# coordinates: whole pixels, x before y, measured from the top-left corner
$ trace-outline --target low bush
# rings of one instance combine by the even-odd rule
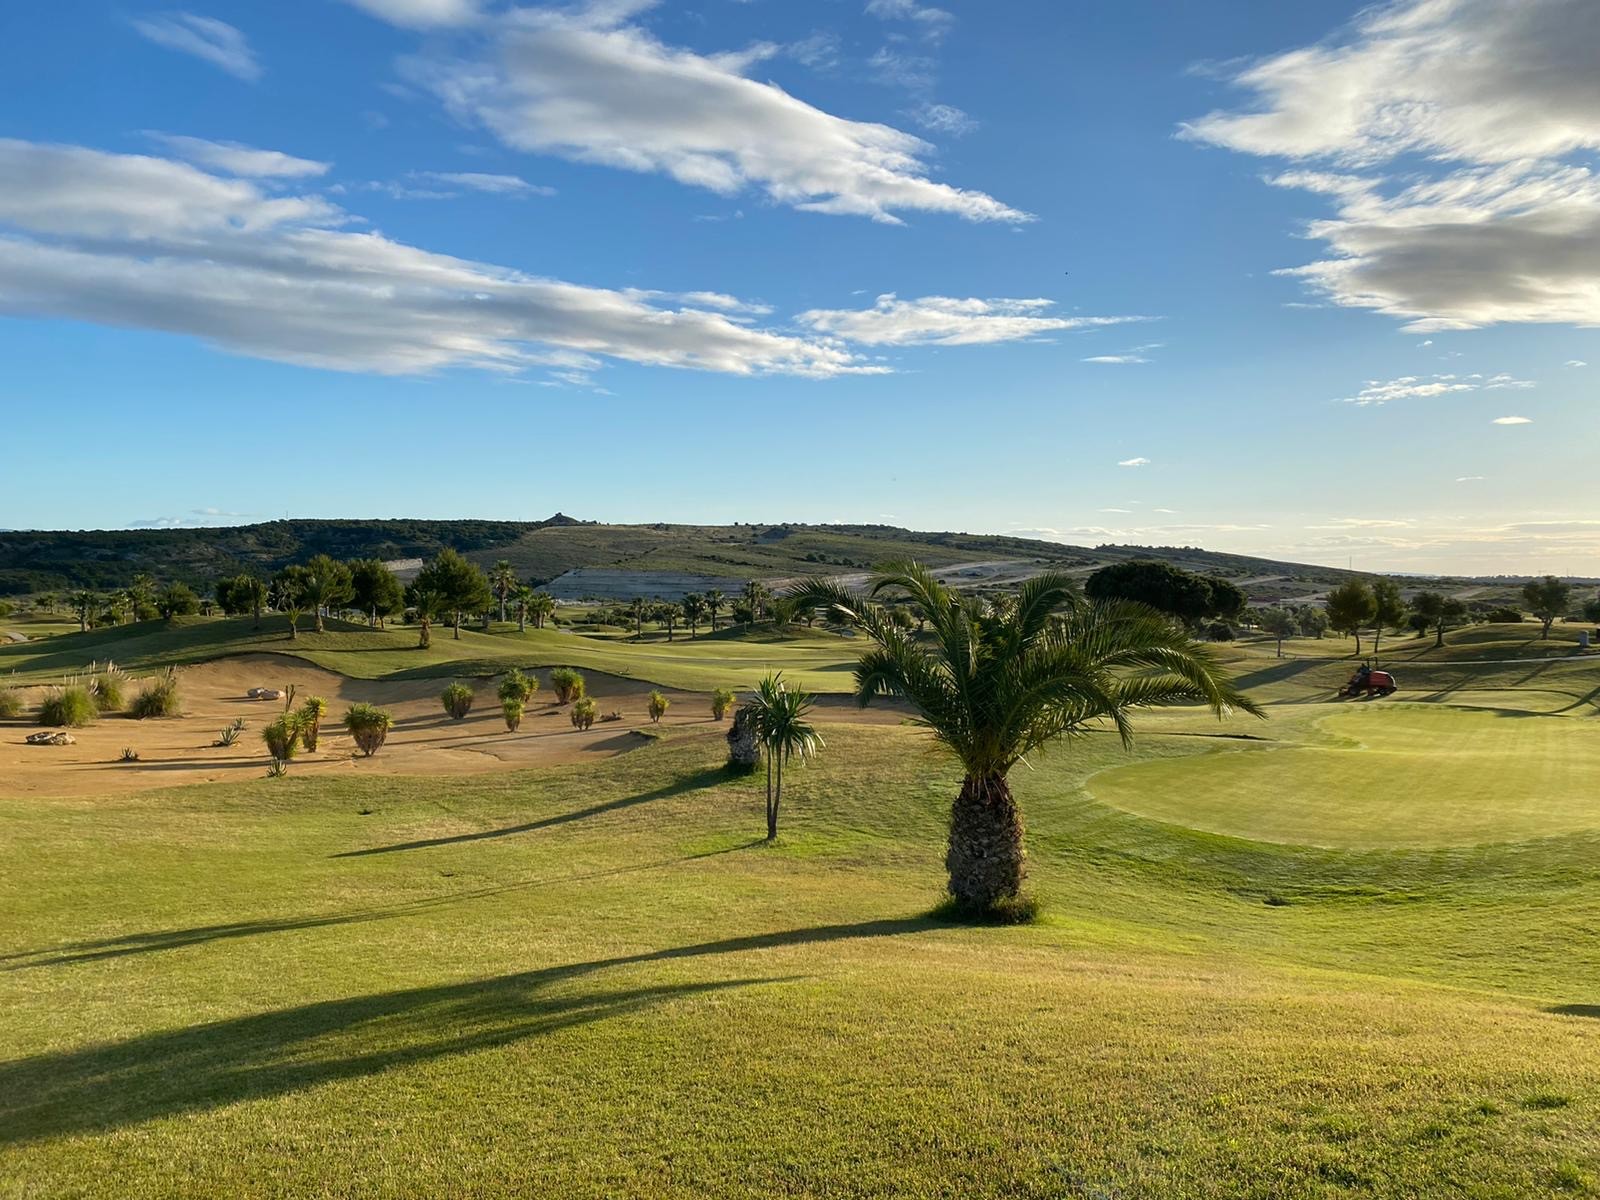
[[[555,692],[558,703],[565,704],[583,698],[586,693],[586,681],[581,673],[571,668],[561,667],[550,671],[550,683]]]
[[[570,714],[572,726],[581,730],[588,730],[594,723],[598,715],[598,703],[592,698],[584,697],[575,702]]]
[[[112,667],[93,677],[91,688],[97,710],[102,713],[120,711],[125,705],[125,677],[119,669]]]
[[[670,701],[664,694],[657,690],[650,693],[647,708],[652,723],[658,723],[670,707]]]
[[[524,676],[520,670],[514,669],[502,679],[497,690],[498,697],[503,703],[513,701],[525,706],[535,693],[539,685],[537,679]]]
[[[735,694],[731,689],[719,688],[714,690],[711,696],[711,709],[714,719],[719,721],[724,719],[732,707],[736,698]]]
[[[176,674],[173,669],[167,668],[146,682],[130,708],[130,715],[137,719],[145,719],[155,717],[174,717],[180,715],[180,699]]]
[[[38,723],[47,726],[80,728],[91,724],[99,714],[88,686],[78,683],[69,683],[52,689],[40,706],[38,712]]]
[[[10,687],[2,687],[0,691],[0,719],[16,719],[22,716],[24,711],[24,705],[21,693],[17,689]]]
[[[313,696],[304,701],[297,711],[300,728],[301,743],[308,752],[315,752],[318,747],[321,721],[328,711],[328,705],[325,699]]]
[[[350,708],[345,717],[345,726],[364,755],[370,757],[384,744],[387,734],[393,723],[393,714],[369,704],[359,702]]]
[[[294,758],[298,751],[302,732],[300,719],[297,714],[287,713],[278,717],[263,729],[262,738],[274,760],[286,763]]]
[[[130,747],[125,747],[121,753],[119,761],[126,763],[135,763],[139,761],[139,755],[137,751]]]
[[[441,695],[441,703],[447,714],[456,720],[463,720],[472,707],[474,696],[472,688],[462,683],[452,683],[444,689]]]
[[[524,714],[524,705],[521,700],[513,698],[502,699],[502,713],[508,731],[515,732],[519,729]]]
[[[1486,613],[1484,619],[1489,623],[1521,623],[1524,619],[1521,611],[1517,609],[1508,607],[1498,607],[1490,610]]]

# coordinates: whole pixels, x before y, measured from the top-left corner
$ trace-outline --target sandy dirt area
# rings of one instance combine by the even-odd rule
[[[572,728],[568,708],[555,705],[546,670],[537,672],[541,685],[516,734],[506,731],[495,692],[499,679],[465,679],[477,692],[473,709],[463,721],[453,720],[442,711],[438,695],[449,680],[445,678],[391,682],[348,679],[289,657],[263,654],[235,657],[179,670],[182,717],[137,721],[113,712],[88,727],[69,731],[77,740],[73,746],[32,746],[24,739],[41,728],[29,718],[0,722],[0,795],[91,796],[186,784],[253,779],[263,775],[270,761],[260,730],[284,709],[282,701],[248,699],[249,688],[296,688],[296,704],[315,694],[330,703],[317,752],[301,752],[290,767],[295,776],[345,772],[409,775],[470,774],[585,761],[619,754],[647,743],[636,730],[650,725],[646,709],[649,684],[585,671],[589,694],[597,700],[602,715],[619,711],[621,720],[597,722],[588,732]],[[345,708],[362,700],[392,711],[396,721],[383,748],[373,758],[363,758],[341,726]],[[673,702],[661,724],[670,728],[726,728],[710,718],[708,696],[662,688]],[[906,713],[890,706],[860,711],[841,697],[819,703],[818,719],[898,723]],[[213,746],[222,729],[238,716],[247,726],[233,747]],[[23,688],[30,711],[47,689]],[[139,753],[136,764],[118,761],[125,746]],[[138,691],[132,680],[128,698]]]

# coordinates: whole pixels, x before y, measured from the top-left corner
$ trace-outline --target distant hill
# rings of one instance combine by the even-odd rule
[[[865,572],[892,560],[911,558],[940,569],[978,565],[955,576],[969,586],[1000,583],[1045,567],[1085,573],[1105,563],[1141,557],[1160,558],[1194,571],[1233,578],[1256,601],[1315,597],[1351,574],[1343,569],[1256,558],[1189,547],[1075,546],[1008,536],[916,531],[885,525],[610,525],[581,521],[559,513],[545,521],[435,520],[283,520],[243,526],[165,530],[0,532],[0,595],[124,586],[139,572],[205,589],[220,578],[244,571],[266,574],[321,552],[343,559],[373,557],[389,561],[425,559],[450,546],[483,565],[507,558],[521,577],[546,585],[573,571],[556,589],[569,595],[653,594],[680,591],[696,579],[735,580]],[[1420,579],[1407,581],[1418,587],[1511,589],[1516,580]]]

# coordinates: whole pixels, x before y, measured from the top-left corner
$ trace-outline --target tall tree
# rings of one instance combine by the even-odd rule
[[[762,620],[765,615],[766,604],[771,599],[771,592],[762,581],[753,579],[744,584],[743,595],[750,612],[751,623]]]
[[[85,632],[89,630],[94,611],[99,603],[99,598],[94,591],[86,589],[82,589],[72,593],[71,600],[72,608],[80,623],[80,632]]]
[[[1147,606],[1117,600],[1085,601],[1067,576],[1050,572],[1024,583],[1015,601],[994,612],[947,588],[922,566],[902,563],[875,577],[864,594],[827,580],[808,580],[789,594],[795,606],[827,609],[864,632],[875,644],[864,653],[855,671],[856,697],[863,706],[879,695],[902,696],[917,709],[919,721],[961,764],[965,780],[952,808],[947,864],[951,896],[962,910],[1005,912],[1019,896],[1025,875],[1021,812],[1008,786],[1008,773],[1024,757],[1063,737],[1109,721],[1126,742],[1132,737],[1131,712],[1156,705],[1204,704],[1220,715],[1234,708],[1260,713],[1227,679],[1222,666],[1169,619]],[[881,597],[908,595],[926,615],[932,636],[919,641],[898,628],[887,615]]]
[[[546,621],[553,616],[556,609],[555,599],[546,592],[534,592],[529,601],[529,612],[533,619],[536,629],[543,629]]]
[[[451,614],[454,639],[459,639],[462,614],[481,612],[488,608],[493,599],[488,580],[483,571],[454,550],[447,548],[423,567],[414,584],[418,591],[437,596],[442,610]]]
[[[1401,627],[1405,621],[1408,610],[1397,583],[1391,578],[1381,577],[1374,580],[1372,587],[1374,602],[1374,626],[1373,657],[1377,659],[1382,634],[1385,627],[1396,628]]]
[[[1531,580],[1523,586],[1522,594],[1531,612],[1542,624],[1541,639],[1547,639],[1552,625],[1555,620],[1565,617],[1571,605],[1571,586],[1554,575],[1547,575],[1539,579]]]
[[[683,597],[681,604],[683,616],[689,627],[692,641],[697,637],[698,624],[705,618],[706,610],[706,601],[704,596],[696,593],[691,593]]]
[[[166,620],[181,615],[194,615],[200,611],[200,599],[188,585],[181,582],[172,582],[160,590],[155,597],[155,605],[160,616]]]
[[[308,606],[308,596],[310,588],[309,573],[306,567],[301,565],[289,565],[277,572],[273,579],[271,592],[273,605],[287,616],[290,641],[298,638],[298,620]]]
[[[1458,599],[1446,596],[1436,591],[1424,591],[1415,594],[1412,603],[1416,618],[1422,630],[1432,630],[1436,636],[1436,648],[1444,646],[1444,633],[1451,627],[1461,623],[1467,618],[1467,606]]]
[[[147,619],[155,614],[156,585],[152,577],[144,573],[139,573],[134,576],[127,589],[132,622]]]
[[[398,578],[383,561],[374,558],[355,560],[349,565],[351,594],[350,603],[368,614],[369,626],[380,629],[385,618],[402,610],[405,602],[403,588]]]
[[[784,768],[793,757],[807,758],[825,745],[820,735],[806,718],[815,698],[801,690],[788,691],[779,674],[763,677],[747,706],[753,720],[757,740],[764,753],[766,764],[766,815],[767,841],[775,840],[778,832]]]
[[[675,629],[679,614],[679,610],[677,606],[671,603],[661,603],[655,606],[653,614],[656,621],[666,629],[668,642],[673,641]]]
[[[712,632],[715,633],[717,629],[717,621],[719,614],[726,605],[726,597],[720,589],[712,589],[705,593],[705,600],[706,610],[709,616]]]
[[[489,580],[491,588],[498,601],[498,620],[503,624],[507,619],[507,603],[519,583],[514,569],[509,560],[502,559],[495,562],[489,573]]]
[[[532,587],[519,583],[512,593],[512,603],[517,616],[519,633],[525,632],[530,603],[534,594]]]
[[[1376,616],[1377,602],[1370,587],[1362,579],[1351,579],[1329,591],[1326,602],[1326,610],[1330,627],[1336,631],[1354,637],[1356,641],[1356,657],[1361,656],[1361,631]]]
[[[230,615],[253,614],[255,628],[260,629],[262,611],[269,599],[269,588],[267,583],[251,573],[243,573],[220,581],[216,589],[218,601],[224,612]]]
[[[1584,603],[1582,611],[1585,620],[1600,624],[1600,595],[1595,598]]]
[[[314,611],[315,629],[319,634],[325,631],[324,618],[328,611],[349,601],[352,595],[352,574],[350,568],[326,554],[319,554],[312,557],[305,565],[303,600]]]
[[[642,627],[644,619],[650,612],[650,607],[644,598],[635,596],[630,605],[629,610],[634,620],[636,627],[635,640],[642,640]]]
[[[1083,588],[1089,598],[1099,600],[1125,600],[1144,604],[1195,627],[1213,610],[1213,589],[1206,579],[1165,562],[1150,560],[1131,560],[1102,567],[1089,576]]]
[[[1298,630],[1299,623],[1294,613],[1281,607],[1272,607],[1263,610],[1258,614],[1262,629],[1276,638],[1276,657],[1282,658],[1282,643],[1285,638],[1293,636]]]

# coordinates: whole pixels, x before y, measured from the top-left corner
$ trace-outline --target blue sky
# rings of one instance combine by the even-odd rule
[[[922,0],[620,0],[518,8],[477,0],[299,0],[172,9],[80,2],[8,7],[0,19],[0,528],[232,523],[281,516],[580,516],[611,521],[867,521],[1100,542],[1195,545],[1380,570],[1600,573],[1595,386],[1600,367],[1599,9],[1584,0],[1413,0],[1381,6]]]

